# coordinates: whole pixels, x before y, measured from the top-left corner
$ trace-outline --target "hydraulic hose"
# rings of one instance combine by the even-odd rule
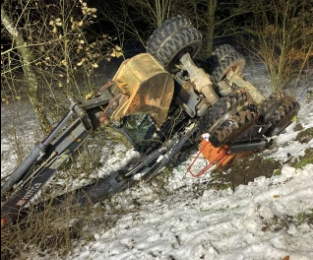
[[[13,171],[13,172],[9,177],[8,181],[5,182],[1,188],[1,194],[5,193],[6,192],[13,187],[13,185],[17,183],[33,166],[38,159],[39,159],[41,154],[43,153],[42,149],[38,146],[36,146],[24,160],[22,164],[17,168]]]

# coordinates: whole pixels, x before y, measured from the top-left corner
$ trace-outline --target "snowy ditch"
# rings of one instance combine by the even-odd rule
[[[113,260],[162,259],[175,260],[212,259],[216,260],[267,259],[275,259],[306,260],[313,259],[313,164],[308,164],[300,169],[289,165],[289,159],[303,156],[306,149],[313,149],[313,138],[305,144],[295,140],[298,133],[313,126],[313,104],[308,95],[313,92],[312,86],[302,82],[296,90],[297,99],[301,106],[297,123],[302,125],[303,130],[295,130],[295,124],[289,127],[286,132],[278,137],[271,149],[263,152],[263,156],[281,161],[283,165],[280,174],[267,178],[262,175],[246,185],[240,185],[235,188],[215,189],[205,188],[205,184],[213,179],[209,172],[196,179],[186,172],[197,151],[192,151],[189,159],[181,163],[170,172],[160,188],[158,181],[147,184],[143,183],[113,197],[111,203],[127,206],[130,210],[117,217],[110,229],[99,226],[88,231],[93,234],[92,241],[75,241],[74,252],[65,259],[86,260],[90,259],[97,260],[108,259]],[[41,141],[37,123],[27,102],[1,106],[1,176],[8,174],[17,164],[17,155],[12,148],[19,144],[26,154],[36,142]],[[127,153],[124,146],[117,145],[118,146],[101,148],[103,166],[89,177],[95,178],[105,175],[109,170],[107,165],[118,165],[122,162],[118,152]],[[245,76],[267,96],[272,92],[268,87],[269,82],[263,67],[255,65],[253,74],[247,67]],[[62,259],[56,255],[39,255],[34,251],[27,256],[33,260]],[[88,173],[83,173],[83,180],[71,179],[73,186],[83,184]],[[115,149],[113,156],[109,156],[111,149]],[[105,215],[105,207],[110,208],[109,204],[102,207]],[[202,188],[202,192],[196,192],[198,187]],[[141,206],[131,206],[135,202]],[[11,130],[17,125],[16,132]],[[62,180],[57,184],[63,185]],[[249,75],[255,75],[252,79]]]

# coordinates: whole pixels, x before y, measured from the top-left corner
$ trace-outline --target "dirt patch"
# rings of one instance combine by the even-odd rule
[[[297,141],[299,141],[301,143],[308,143],[313,137],[313,127],[309,128],[308,128],[303,131],[302,131],[297,135],[296,140]]]
[[[273,159],[269,158],[270,159],[264,158],[259,154],[255,154],[254,156],[248,158],[244,158],[236,161],[232,168],[226,172],[215,172],[215,177],[222,180],[226,182],[231,182],[235,188],[236,187],[242,184],[247,184],[250,182],[254,181],[255,178],[260,176],[271,177],[276,169],[280,168],[281,164],[277,161]]]

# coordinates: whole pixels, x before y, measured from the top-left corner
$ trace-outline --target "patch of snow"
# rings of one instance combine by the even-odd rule
[[[313,230],[312,221],[300,221],[299,216],[313,216],[313,165],[309,164],[299,170],[286,164],[282,168],[281,174],[270,178],[259,177],[245,185],[238,186],[235,190],[229,189],[221,190],[207,189],[200,195],[194,196],[197,192],[193,186],[196,184],[204,186],[211,178],[210,171],[199,178],[193,178],[186,170],[198,152],[191,150],[191,158],[176,167],[168,178],[168,182],[161,187],[143,183],[112,198],[112,204],[105,204],[103,214],[109,213],[114,203],[122,207],[128,205],[131,210],[117,216],[111,228],[98,227],[93,234],[94,241],[75,241],[74,251],[65,259],[78,260],[101,260],[105,259],[116,260],[163,260],[167,259],[186,260],[204,259],[209,260],[274,260],[283,259],[288,256],[290,260],[313,260]],[[292,125],[286,132],[275,139],[276,144],[269,150],[264,152],[264,156],[275,158],[284,161],[290,156],[297,157],[303,155],[306,148],[313,148],[313,140],[304,145],[294,140],[296,133]],[[1,159],[1,176],[16,166],[15,152],[10,149],[16,140],[1,130],[1,153],[6,156]],[[306,129],[313,126],[313,106],[304,98],[308,89],[298,88],[297,97],[301,102],[298,121]],[[102,153],[107,155],[102,162],[116,167],[136,157],[136,153],[126,151],[124,147],[116,146],[117,151],[125,154],[125,157],[111,156],[111,147],[102,147]],[[269,81],[264,68],[256,65],[253,73],[249,72],[244,75],[250,77],[266,96],[270,95]],[[18,137],[22,138],[26,130],[28,139],[19,139],[23,144],[36,142],[36,133],[18,127]],[[8,120],[10,114],[4,106],[0,108],[7,116],[1,117],[2,123],[11,124]],[[100,173],[95,173],[95,177],[102,177],[114,168],[102,167]],[[27,120],[29,129],[36,129],[36,119],[30,116]],[[38,256],[31,252],[31,259],[38,260],[52,259],[50,255]],[[168,191],[166,195],[159,195],[154,191],[161,188]],[[135,199],[140,206],[136,212],[135,205],[131,205]]]
[[[95,242],[91,242],[85,245],[88,249],[88,259],[178,259],[182,260],[197,259],[281,259],[288,255],[292,259],[309,259],[313,257],[311,242],[313,238],[312,226],[306,223],[296,224],[289,224],[298,213],[306,212],[313,208],[313,183],[312,179],[313,165],[308,165],[302,169],[295,169],[288,166],[284,167],[280,176],[274,176],[270,178],[261,177],[247,185],[240,186],[233,192],[229,190],[220,191],[206,190],[201,198],[191,199],[188,191],[170,196],[160,204],[148,203],[139,211],[141,222],[133,223],[132,214],[123,215],[114,227],[108,231],[102,233]],[[70,259],[81,260],[86,259],[86,254],[78,251]],[[140,195],[140,189],[131,192]]]

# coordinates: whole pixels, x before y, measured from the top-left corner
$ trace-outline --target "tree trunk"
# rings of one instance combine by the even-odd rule
[[[43,108],[43,106],[40,102],[38,98],[38,88],[39,84],[35,73],[31,65],[33,59],[31,50],[29,49],[24,41],[23,37],[16,27],[15,27],[13,22],[1,5],[1,20],[2,24],[6,29],[12,37],[15,42],[15,44],[18,48],[22,59],[22,66],[24,74],[24,78],[27,84],[27,93],[30,101],[34,109],[36,116],[39,121],[41,128],[46,132],[50,132],[51,128],[51,124],[48,120]]]
[[[213,44],[215,29],[215,15],[217,4],[217,0],[211,0],[209,4],[209,8],[207,16],[207,40],[206,51],[206,55],[210,55],[212,53],[213,49]]]

